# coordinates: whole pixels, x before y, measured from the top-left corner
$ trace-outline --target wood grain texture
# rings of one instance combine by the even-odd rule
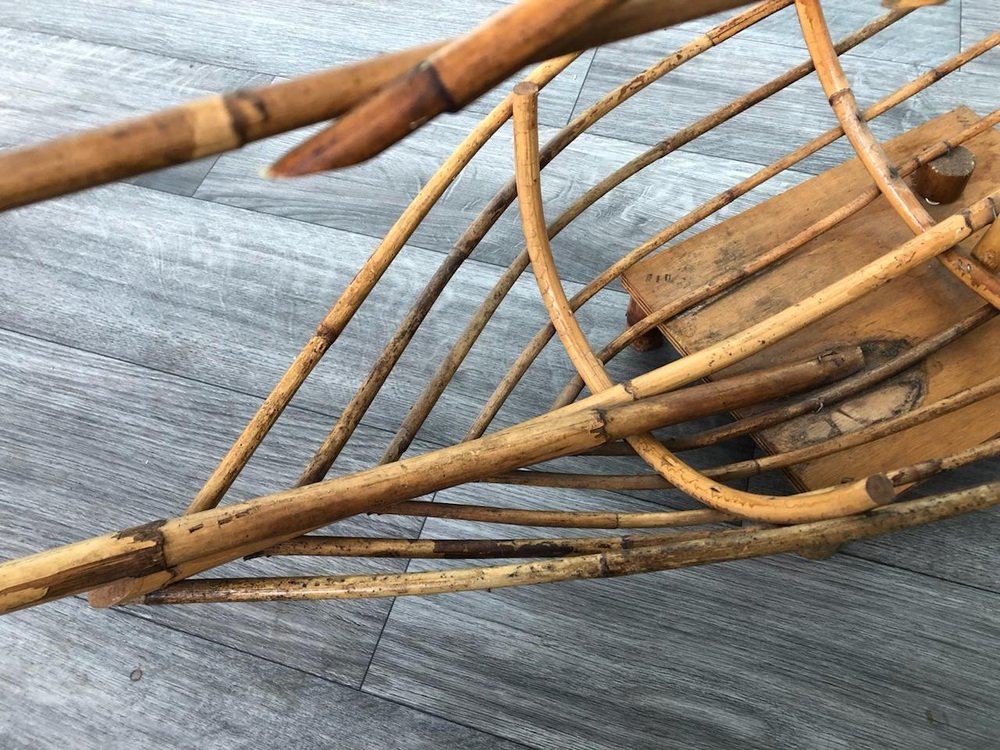
[[[454,36],[482,21],[509,3],[496,0],[447,0],[430,8],[407,4],[388,6],[374,0],[360,2],[309,0],[288,4],[272,2],[250,3],[226,0],[208,5],[191,0],[171,4],[169,10],[152,1],[113,0],[98,7],[84,0],[48,0],[29,6],[4,0],[0,5],[0,25],[41,32],[277,76],[288,77]],[[541,121],[561,126],[568,118],[594,53],[586,52],[553,86],[554,94],[543,109]],[[492,91],[470,105],[473,111],[487,112],[502,95]]]
[[[127,527],[176,514],[183,508],[256,405],[256,398],[11,333],[0,332],[4,365],[0,374],[0,484],[0,557],[8,559],[119,527]],[[215,607],[208,609],[135,610],[137,614],[227,645],[349,684],[359,684],[390,603],[358,602],[346,606],[286,607]],[[293,407],[266,440],[230,495],[236,501],[290,486],[314,445],[324,433],[328,417]],[[421,519],[381,516],[334,525],[345,534],[415,535]],[[357,469],[376,461],[387,436],[363,428],[343,459],[342,470]],[[226,565],[232,575],[276,574],[280,570],[302,573],[315,568],[297,559],[289,566],[267,561]],[[401,561],[325,561],[322,569],[367,572],[403,569]],[[108,613],[87,613],[83,602],[75,602],[75,617],[103,620]]]
[[[351,689],[306,672],[290,668],[116,612],[86,613],[82,601],[69,599],[37,612],[13,615],[0,621],[0,646],[4,653],[4,668],[0,673],[0,692],[6,697],[0,712],[0,736],[6,749],[16,750],[63,746],[68,742],[81,750],[121,750],[139,747],[197,747],[211,749],[262,747],[409,749],[451,747],[511,750],[519,745]]]
[[[655,144],[675,131],[771,79],[808,57],[807,52],[771,42],[740,36],[712,49],[619,108],[594,128],[594,134],[624,137],[646,144]],[[683,148],[687,151],[766,165],[837,123],[814,73]],[[882,140],[900,133],[933,115],[965,103],[975,110],[990,112],[996,107],[994,93],[979,88],[979,77],[960,71],[874,121],[872,130]],[[691,37],[691,32],[673,28],[608,46],[598,51],[576,108],[584,107],[610,86],[641,69],[668,49],[674,49]],[[892,61],[873,61],[853,50],[840,58],[862,106],[873,103],[955,52],[931,50],[916,64]],[[843,140],[804,160],[796,169],[816,174],[832,167],[853,154]],[[988,61],[1000,57],[1000,51],[994,50],[980,58]],[[788,27],[786,37],[793,37],[794,27]],[[700,92],[696,98],[686,94],[691,90]]]
[[[745,747],[750,748],[865,747],[899,743],[911,747],[967,748],[990,742],[997,732],[994,660],[973,644],[997,636],[994,595],[840,556],[822,564],[785,557],[604,582],[578,582],[549,587],[498,590],[490,594],[458,594],[396,601],[364,688],[543,748]],[[426,534],[437,531],[436,522],[427,522]]]
[[[0,87],[4,91],[0,103],[0,148],[21,146],[73,132],[144,114],[210,94],[269,83],[273,77],[209,64],[188,62],[159,54],[152,54],[44,34],[2,27],[5,11],[0,11]],[[215,161],[209,158],[133,178],[130,182],[178,194],[192,195]]]

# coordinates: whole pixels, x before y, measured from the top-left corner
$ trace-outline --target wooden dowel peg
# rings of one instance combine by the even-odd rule
[[[935,204],[948,204],[957,200],[965,188],[975,168],[975,155],[965,147],[958,146],[952,149],[947,153],[919,168],[914,176],[914,189],[926,200]]]

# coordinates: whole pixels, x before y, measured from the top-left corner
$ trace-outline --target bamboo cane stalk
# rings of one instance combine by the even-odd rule
[[[793,552],[817,543],[826,547],[898,531],[988,508],[1000,503],[1000,481],[929,498],[900,502],[874,509],[866,514],[775,528],[724,531],[702,538],[656,546],[508,565],[355,576],[198,580],[182,582],[144,596],[143,604],[165,604],[366,598],[449,593],[636,574]]]
[[[318,325],[316,333],[303,348],[189,505],[187,511],[191,513],[216,507],[307,377],[336,340],[415,230],[458,175],[489,139],[511,117],[511,101],[508,95],[478,124],[420,190]],[[569,55],[541,64],[527,79],[544,86],[573,61],[577,55]]]
[[[720,295],[756,274],[779,263],[808,243],[865,208],[881,195],[879,188],[873,185],[852,198],[849,202],[800,231],[796,235],[755,257],[740,267],[720,273],[708,283],[679,297],[630,326],[600,351],[597,355],[602,362],[608,361],[649,330],[700,304]],[[927,164],[956,146],[980,135],[1000,122],[1000,108],[979,120],[953,137],[925,147],[920,153],[902,163],[897,170],[901,178],[911,174],[923,165]],[[582,379],[577,375],[562,389],[552,408],[557,408],[572,402],[583,388]]]
[[[378,558],[429,559],[541,558],[570,556],[650,546],[669,542],[700,538],[711,534],[710,530],[619,536],[535,538],[511,539],[413,539],[321,536],[306,535],[274,546],[247,558],[267,556],[374,557]]]
[[[797,402],[784,405],[690,435],[673,436],[663,441],[665,446],[674,451],[688,450],[710,446],[776,425],[832,405],[888,379],[915,365],[977,327],[994,318],[998,311],[986,304],[954,325],[918,343],[899,355],[876,366],[839,381]],[[603,455],[607,456],[634,455],[634,451],[625,443],[611,443],[588,451],[580,455]]]
[[[896,417],[878,422],[856,431],[842,434],[830,439],[800,448],[755,459],[732,463],[703,470],[706,477],[720,481],[740,479],[814,460],[866,444],[931,421],[1000,393],[1000,375],[974,386]],[[655,474],[603,475],[560,473],[516,470],[484,479],[486,483],[519,484],[541,487],[556,487],[609,490],[613,491],[664,488],[676,485],[667,478]]]
[[[900,177],[864,120],[835,50],[818,0],[795,0],[804,40],[816,65],[817,75],[839,122],[857,154],[881,192],[915,234],[927,229],[935,223],[913,191]],[[980,264],[977,259],[964,257],[953,248],[939,256],[939,260],[952,274],[994,307],[1000,308],[1000,279]]]
[[[511,75],[546,50],[566,44],[562,40],[591,27],[608,24],[613,28],[622,22],[614,11],[626,10],[643,31],[662,26],[661,20],[695,17],[744,4],[738,0],[712,0],[695,7],[676,1],[644,2],[641,8],[621,0],[521,0],[428,56],[426,60],[405,77],[391,83],[327,128],[281,158],[270,170],[274,176],[292,177],[352,165],[373,157],[441,113],[457,111]]]
[[[728,522],[736,520],[736,516],[709,509],[678,511],[644,512],[537,510],[481,505],[419,501],[405,501],[394,504],[388,509],[376,512],[383,515],[413,516],[509,525],[562,528],[623,529],[646,528],[669,528]]]
[[[458,240],[399,325],[359,388],[299,478],[299,486],[321,480],[328,472],[423,321],[447,284],[514,199],[515,188],[512,177],[491,200]],[[790,4],[793,0],[769,0],[742,13],[705,33],[609,93],[566,126],[548,143],[541,157],[542,165],[546,164],[600,118],[659,78],[706,50]],[[411,443],[413,438],[495,309],[507,294],[520,272],[515,275],[505,274],[484,302],[477,316],[482,322],[471,336],[468,331],[460,338],[404,421],[382,458],[382,463],[397,460]]]
[[[574,309],[578,309],[621,273],[664,244],[769,179],[833,142],[843,134],[842,128],[838,126],[797,149],[720,194],[673,223],[615,263],[581,289],[570,301]],[[491,395],[466,434],[466,439],[473,439],[483,434],[516,385],[555,332],[550,324],[540,330],[524,349]],[[958,68],[1000,44],[1000,32],[996,32],[934,68],[927,71],[868,109],[863,115],[866,119],[873,119],[923,90]]]

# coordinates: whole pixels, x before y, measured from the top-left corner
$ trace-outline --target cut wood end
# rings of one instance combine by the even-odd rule
[[[120,580],[87,592],[88,605],[94,608],[108,608],[124,604],[135,598],[134,585],[137,579],[129,578]]]
[[[867,493],[874,503],[880,506],[894,502],[896,498],[896,491],[891,481],[886,474],[876,474],[868,477],[865,485]]]

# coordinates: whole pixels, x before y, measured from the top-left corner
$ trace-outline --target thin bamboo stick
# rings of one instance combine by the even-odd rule
[[[740,479],[814,460],[866,444],[931,421],[1000,393],[1000,375],[974,386],[896,417],[878,422],[856,431],[842,434],[830,439],[800,448],[755,459],[732,463],[703,470],[704,476],[720,481]],[[620,491],[624,490],[655,489],[676,486],[669,479],[656,474],[615,475],[542,472],[521,469],[483,479],[487,483]]]
[[[843,134],[842,128],[838,126],[797,149],[720,194],[673,223],[615,263],[590,282],[571,299],[573,310],[578,309],[621,273],[664,244],[769,179],[833,142]],[[541,329],[527,345],[496,388],[466,434],[466,439],[472,439],[482,435],[528,368],[554,334],[554,328],[549,324]],[[927,71],[868,109],[863,115],[867,119],[873,119],[923,90],[958,68],[1000,44],[1000,32],[996,32],[934,68]]]
[[[507,525],[561,528],[624,529],[641,528],[671,528],[728,522],[738,519],[734,516],[709,509],[680,511],[642,512],[537,510],[493,506],[421,501],[403,501],[377,513],[383,515],[412,516],[458,520]]]
[[[603,362],[607,362],[648,331],[697,305],[717,297],[756,274],[781,262],[808,243],[865,208],[882,194],[877,186],[873,185],[853,197],[849,202],[800,231],[796,235],[755,257],[741,266],[719,274],[708,283],[674,299],[670,303],[651,313],[625,330],[596,355]],[[901,178],[911,174],[956,146],[980,135],[1000,122],[1000,108],[985,116],[953,137],[925,147],[921,152],[902,163],[897,170]],[[582,390],[583,384],[580,376],[574,376],[554,402],[553,409],[571,403]]]
[[[298,480],[300,486],[318,481],[326,475],[433,305],[447,284],[514,199],[515,187],[512,177],[490,201],[457,241],[400,324],[323,443],[318,449]],[[547,145],[541,157],[542,165],[547,164],[596,121],[659,78],[706,50],[762,19],[791,4],[792,0],[768,0],[711,29],[603,97],[560,131]],[[460,338],[406,418],[382,458],[382,463],[397,460],[409,446],[424,420],[492,314],[517,278],[506,273],[484,302],[476,318],[482,318],[484,307],[489,311],[472,336],[467,332]]]
[[[449,593],[629,575],[793,552],[811,546],[834,547],[843,543],[898,531],[988,508],[1000,503],[1000,481],[929,498],[900,502],[872,510],[865,514],[777,528],[723,531],[703,538],[643,548],[508,565],[355,576],[198,580],[182,582],[143,597],[143,604],[165,604],[366,598]]]
[[[404,74],[445,44],[446,40],[396,52],[255,89],[206,98],[148,115],[0,154],[0,211],[17,207],[237,148],[245,143],[320,122],[345,113],[390,82]],[[714,0],[696,5],[679,0],[628,0],[599,23],[594,24],[540,52],[534,63],[661,28],[739,5],[735,0]]]
[[[321,321],[314,336],[308,341],[205,483],[188,506],[187,512],[191,513],[216,507],[307,377],[336,340],[420,223],[462,170],[489,139],[511,117],[511,101],[508,95],[469,134],[421,189]],[[527,79],[544,86],[573,61],[577,55],[570,55],[542,64]]]
[[[942,458],[932,459],[895,470],[888,474],[891,482],[897,487],[910,485],[923,481],[943,472],[955,470],[979,461],[1000,456],[1000,436],[971,448]]]
[[[934,221],[911,188],[903,181],[862,117],[855,97],[841,66],[835,50],[818,0],[795,0],[804,40],[816,65],[817,75],[839,122],[857,154],[881,192],[916,235],[934,225]],[[1000,308],[1000,279],[980,264],[977,259],[964,257],[953,248],[939,256],[940,262],[969,288],[995,307]]]
[[[247,558],[269,556],[375,557],[380,558],[427,559],[545,558],[591,554],[606,551],[646,547],[669,542],[700,538],[712,534],[710,530],[691,531],[620,536],[537,538],[509,539],[413,539],[321,536],[306,535],[274,546]]]

